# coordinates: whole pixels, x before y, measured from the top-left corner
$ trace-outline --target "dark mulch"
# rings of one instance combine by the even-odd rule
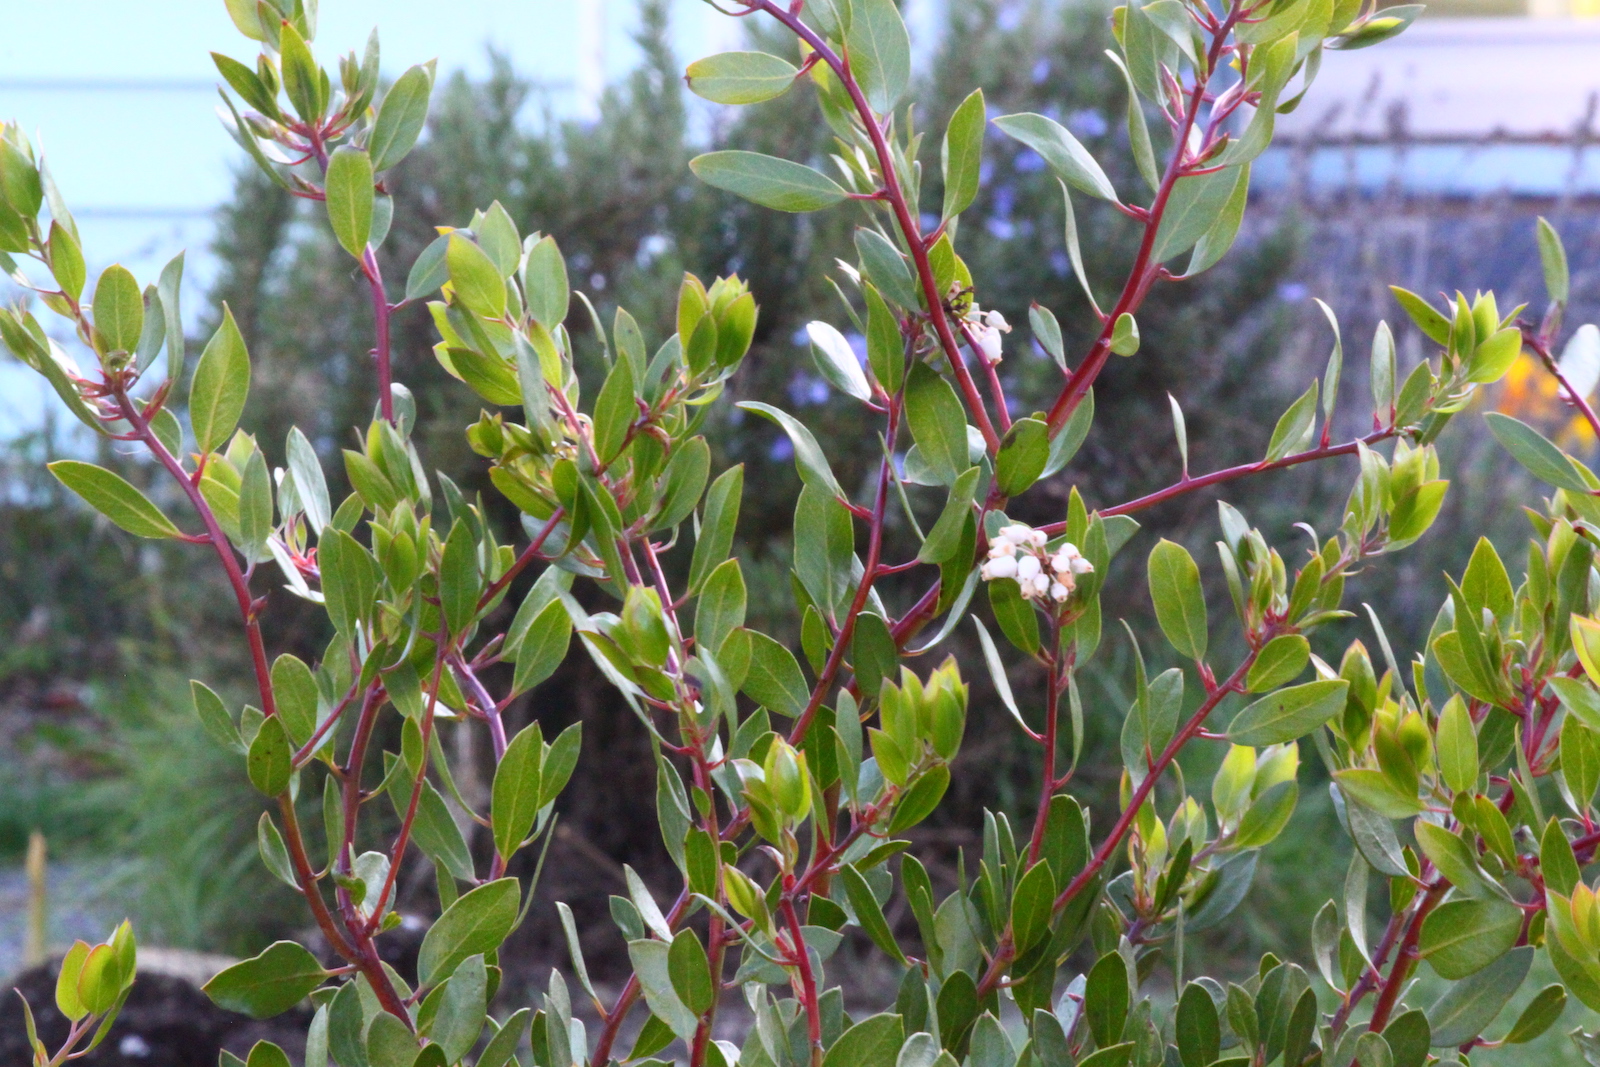
[[[141,972],[122,1011],[105,1040],[92,1054],[74,1062],[89,1067],[214,1067],[223,1048],[243,1057],[257,1040],[268,1039],[280,1045],[296,1063],[301,1059],[310,1015],[305,1006],[268,1021],[259,1021],[217,1008],[196,986],[180,978]],[[68,1022],[55,1008],[54,990],[57,965],[54,961],[22,973],[10,983],[27,998],[48,1051],[53,1055],[68,1032]],[[31,1063],[21,1006],[15,993],[8,990],[0,1001],[0,1067],[27,1067]]]

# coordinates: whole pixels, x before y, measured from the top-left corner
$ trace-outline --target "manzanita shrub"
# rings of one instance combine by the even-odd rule
[[[95,365],[78,365],[23,305],[0,316],[2,338],[96,435],[144,448],[176,507],[164,509],[114,472],[76,459],[52,465],[57,477],[129,534],[207,545],[231,582],[253,662],[256,703],[237,712],[202,682],[192,686],[199,727],[239,754],[245,779],[273,802],[258,828],[265,868],[304,894],[324,955],[288,940],[217,974],[205,989],[219,1005],[265,1018],[312,999],[306,1064],[351,1067],[658,1064],[665,1055],[698,1067],[1420,1066],[1538,1037],[1574,997],[1600,1010],[1600,906],[1582,874],[1600,842],[1592,811],[1600,775],[1600,581],[1594,568],[1600,477],[1520,421],[1489,414],[1489,430],[1552,494],[1536,511],[1520,584],[1485,540],[1450,588],[1424,649],[1402,665],[1369,608],[1378,657],[1352,642],[1336,666],[1312,654],[1309,637],[1341,618],[1347,577],[1426,532],[1446,492],[1433,441],[1525,348],[1538,355],[1597,433],[1600,423],[1556,356],[1568,271],[1555,231],[1539,226],[1550,308],[1537,326],[1485,296],[1429,301],[1395,290],[1432,354],[1402,377],[1387,325],[1371,344],[1371,429],[1351,441],[1333,437],[1344,350],[1280,418],[1258,463],[1192,475],[1137,500],[1089,503],[1074,490],[1062,518],[1037,529],[1008,518],[1007,505],[1045,479],[1063,479],[1092,422],[1095,378],[1112,356],[1137,357],[1137,313],[1150,287],[1205,271],[1239,232],[1251,164],[1315,75],[1324,49],[1371,45],[1402,30],[1417,9],[1366,10],[1359,0],[1158,0],[1116,8],[1108,74],[1128,86],[1127,134],[1147,190],[1118,189],[1069,131],[1041,114],[990,117],[976,92],[948,120],[929,196],[911,107],[909,38],[893,0],[729,0],[732,14],[775,21],[795,38],[791,57],[736,51],[691,64],[689,87],[720,104],[752,104],[806,85],[838,139],[830,171],[748,152],[711,152],[692,163],[702,180],[777,211],[857,210],[856,264],[840,264],[841,319],[866,340],[864,365],[837,325],[810,325],[815,366],[838,391],[881,417],[882,463],[859,492],[838,483],[823,444],[791,413],[744,403],[788,434],[799,475],[792,575],[801,651],[745,626],[746,588],[733,547],[742,469],[715,473],[701,427],[732,383],[758,323],[755,297],[737,277],[682,281],[675,336],[649,340],[624,308],[606,325],[581,293],[584,355],[602,387],[581,397],[567,271],[554,237],[524,234],[497,203],[427,247],[401,289],[382,278],[376,255],[392,220],[387,177],[424,130],[434,69],[412,66],[380,95],[377,38],[331,76],[313,60],[314,2],[228,0],[235,25],[263,48],[253,66],[218,55],[231,133],[275,182],[324,206],[332,232],[371,287],[377,410],[342,458],[353,495],[331,500],[316,446],[296,429],[277,469],[239,424],[251,385],[250,356],[228,311],[186,380],[177,259],[149,286],[110,266],[85,299],[86,264],[71,213],[16,125],[0,138],[0,242],[5,267],[72,328]],[[495,1016],[502,945],[534,898],[507,865],[544,836],[581,744],[577,725],[548,741],[535,723],[509,737],[501,715],[563,660],[574,634],[656,745],[659,782],[652,802],[682,889],[658,900],[632,871],[610,914],[628,943],[633,976],[608,1000],[589,982],[571,910],[558,904],[575,976],[599,1023],[590,1034],[558,974],[540,1003]],[[1342,456],[1356,480],[1333,534],[1285,555],[1225,503],[1216,550],[1239,635],[1217,641],[1197,561],[1170,540],[1149,551],[1146,580],[1172,667],[1134,661],[1133,702],[1122,719],[1119,816],[1098,827],[1070,791],[1089,715],[1074,680],[1103,642],[1099,593],[1142,508],[1259,473]],[[1034,306],[1031,335],[1063,375],[1049,409],[1014,418],[999,369],[1009,331],[958,254],[960,213],[975,199],[989,125],[1033,149],[1063,182],[1067,247],[1101,328],[1091,349],[1070,359],[1051,311]],[[1258,857],[1296,808],[1300,758],[1315,753],[1353,847],[1345,895],[1308,918],[1318,977],[1273,954],[1239,984],[1184,973],[1184,942],[1240,905]],[[990,812],[956,890],[940,900],[906,836],[938,806],[963,739],[969,690],[956,661],[920,668],[969,616],[998,698],[1040,753],[1040,790],[1024,820]],[[439,362],[489,405],[466,437],[523,523],[512,535],[422,460],[410,439],[417,401],[389,372],[390,317],[418,300],[432,309]],[[57,997],[73,1031],[54,1054],[35,1039],[36,1063],[58,1064],[93,1046],[133,981],[133,940],[124,926],[108,944],[67,954]],[[1072,197],[1104,198],[1143,232],[1137,260],[1104,311],[1077,255]],[[402,870],[431,863],[441,911],[422,940],[414,987],[380,960]],[[280,578],[288,593],[324,607],[334,635],[318,664],[268,654],[259,612]],[[899,982],[850,1012],[826,967],[851,926],[894,962]],[[438,736],[442,718],[487,732],[496,767],[487,811],[464,800]],[[1560,976],[1506,1029],[1493,1029],[1541,950]],[[1190,745],[1225,750],[1209,788],[1184,776],[1178,756]],[[731,998],[753,1022],[737,1044],[716,1023]],[[1015,692],[1007,663],[1034,662],[1042,691]],[[1419,967],[1435,972],[1439,997],[1408,1001]],[[884,911],[898,893],[915,921],[903,939]],[[1387,886],[1387,919],[1369,927],[1369,891]],[[281,1049],[261,1043],[250,1067],[287,1063]],[[1162,428],[1114,426],[1127,447]],[[145,380],[163,349],[170,379]]]

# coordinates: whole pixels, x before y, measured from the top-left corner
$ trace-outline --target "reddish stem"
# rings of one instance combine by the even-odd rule
[[[1359,444],[1371,445],[1395,436],[1398,431],[1391,427],[1339,445],[1315,448],[1273,461],[1264,460],[1240,465],[1181,480],[1155,492],[1099,511],[1102,516],[1127,515],[1211,486],[1266,472],[1292,467],[1303,463],[1356,453]],[[1059,534],[1067,528],[1064,521],[1040,527],[1051,535]]]
[[[1049,411],[1047,423],[1052,437],[1059,432],[1090,388],[1110,355],[1111,338],[1121,314],[1136,312],[1157,277],[1161,265],[1152,261],[1155,240],[1175,183],[1186,175],[1187,141],[1229,32],[1241,13],[1239,3],[1235,0],[1227,17],[1215,32],[1207,57],[1207,73],[1202,77],[1198,75],[1182,120],[1175,132],[1173,153],[1144,223],[1145,231],[1133,266],[1115,305],[1105,318],[1102,328],[1088,355],[1071,376]]]
[[[959,348],[944,307],[944,294],[939,291],[919,223],[901,188],[891,152],[882,127],[846,62],[795,13],[770,0],[753,0],[752,9],[766,11],[808,44],[836,74],[847,91],[871,141],[884,184],[884,197],[890,206],[910,252],[930,318],[969,409],[976,420],[991,454],[998,452],[999,440],[979,394],[961,358]]]
[[[1042,851],[1055,784],[1059,705],[1059,698],[1063,674],[1063,665],[1058,662],[1059,655],[1054,652],[1048,667],[1046,720],[1044,725],[1042,778],[1035,822],[1029,848],[1029,867],[1038,862]],[[1052,648],[1058,647],[1060,626],[1058,621],[1052,625]]]
[[[820,1006],[808,950],[801,925],[792,898],[786,896],[781,907],[793,943],[792,950],[800,981],[799,993],[807,1016],[808,1036],[814,1064],[819,1058],[821,1051],[821,1025]]]
[[[420,728],[421,744],[421,761],[399,832],[391,849],[389,869],[379,900],[385,900],[392,891],[409,842],[427,775],[434,716],[447,648],[444,635],[442,631],[435,639],[437,643],[434,668],[429,686],[427,703],[424,710]],[[376,909],[366,928],[369,936],[381,921],[383,913]]]
[[[1078,873],[1054,901],[1053,911],[1058,912],[1080,893],[1110,860],[1126,836],[1143,804],[1184,745],[1196,735],[1219,702],[1229,693],[1242,690],[1243,682],[1259,653],[1259,648],[1253,648],[1237,668],[1222,684],[1215,688],[1150,766],[1148,774],[1136,789],[1107,837],[1086,866]],[[977,989],[980,1001],[997,987],[1014,955],[1008,929]]]
[[[1449,888],[1449,883],[1441,879],[1427,889],[1411,919],[1397,953],[1390,973],[1379,993],[1368,1027],[1371,1032],[1381,1032],[1386,1026],[1413,965],[1419,956],[1418,943],[1423,922]]]

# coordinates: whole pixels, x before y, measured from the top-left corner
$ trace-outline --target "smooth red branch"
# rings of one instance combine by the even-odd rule
[[[1186,173],[1188,135],[1195,122],[1228,35],[1241,13],[1239,2],[1235,0],[1227,17],[1214,33],[1203,76],[1198,72],[1181,122],[1175,130],[1173,151],[1144,223],[1144,232],[1135,260],[1116,303],[1104,319],[1102,328],[1089,353],[1070,377],[1052,406],[1046,420],[1051,435],[1058,433],[1087,393],[1108,359],[1115,325],[1122,314],[1136,312],[1156,279],[1161,264],[1152,262],[1155,241],[1174,186]]]
[[[962,360],[958,343],[944,308],[944,295],[939,290],[914,208],[905,197],[882,126],[845,61],[795,13],[770,0],[755,0],[751,8],[767,12],[807,43],[836,74],[846,89],[871,141],[884,184],[883,192],[910,252],[931,322],[969,409],[984,437],[990,454],[998,453],[999,440],[975,385]]]
[[[1131,514],[1202,489],[1253,475],[1286,468],[1309,462],[1357,453],[1359,444],[1372,445],[1397,435],[1398,430],[1391,427],[1342,444],[1315,448],[1273,461],[1264,460],[1236,466],[1181,480],[1155,492],[1099,511],[1102,516]],[[1065,521],[1040,527],[1052,536],[1065,531]]]

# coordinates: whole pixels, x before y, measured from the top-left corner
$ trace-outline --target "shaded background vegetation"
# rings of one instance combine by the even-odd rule
[[[17,755],[0,766],[0,853],[16,854],[31,827],[44,827],[57,850],[114,864],[147,940],[243,952],[304,921],[298,900],[264,876],[253,853],[256,805],[232,759],[194,729],[184,680],[192,674],[244,692],[245,669],[227,597],[198,549],[137,544],[66,503],[38,462],[63,444],[47,432],[11,448],[0,506],[1,745]],[[729,392],[795,409],[816,429],[844,486],[862,485],[878,453],[875,428],[860,407],[829,395],[797,337],[809,319],[846,320],[826,277],[851,249],[851,211],[792,217],[757,208],[695,183],[685,164],[708,143],[821,161],[830,147],[826,127],[807,91],[736,113],[708,115],[686,100],[658,1],[646,0],[640,67],[609,93],[596,123],[556,120],[540,90],[500,62],[486,82],[454,77],[439,88],[430,137],[395,174],[396,222],[380,257],[393,292],[434,232],[499,199],[523,230],[556,234],[574,280],[607,320],[618,303],[635,313],[653,344],[668,336],[681,273],[741,273],[762,305],[756,344]],[[1122,501],[1174,481],[1179,469],[1166,394],[1182,402],[1196,472],[1258,458],[1278,414],[1321,367],[1332,338],[1303,288],[1348,312],[1345,425],[1364,421],[1366,344],[1376,303],[1322,255],[1328,221],[1262,202],[1234,254],[1201,280],[1159,287],[1140,316],[1143,350],[1108,367],[1097,388],[1097,424],[1074,463],[1015,514],[1033,524],[1059,519],[1074,484],[1093,507]],[[278,462],[288,426],[299,425],[320,448],[337,492],[340,450],[373,407],[366,292],[313,209],[244,171],[216,239],[222,268],[211,296],[230,305],[252,349],[255,371],[248,425]],[[926,75],[915,123],[926,131],[924,175],[937,176],[937,130],[973,84],[985,87],[992,113],[1039,110],[1069,124],[1128,190],[1140,183],[1125,149],[1123,88],[1102,59],[1110,31],[1099,6],[961,4]],[[617,973],[622,945],[602,916],[627,862],[652,879],[670,864],[640,800],[655,795],[647,738],[581,653],[509,714],[555,729],[582,717],[587,741],[539,893],[573,903],[599,977]],[[983,194],[962,220],[959,247],[979,281],[979,299],[1014,323],[1002,372],[1021,412],[1049,404],[1060,372],[1029,339],[1027,305],[1035,299],[1060,317],[1070,359],[1085,350],[1094,324],[1065,258],[1059,186],[1035,154],[991,138]],[[1443,444],[1456,486],[1435,533],[1397,563],[1379,562],[1351,594],[1387,606],[1401,657],[1426,632],[1442,590],[1439,571],[1461,566],[1486,519],[1504,546],[1521,540],[1504,465],[1457,426]],[[1215,495],[1197,494],[1151,513],[1108,584],[1103,650],[1085,673],[1089,739],[1076,788],[1105,817],[1116,803],[1116,737],[1129,699],[1129,648],[1114,619],[1152,635],[1141,563],[1155,535],[1177,536],[1210,561]],[[1268,852],[1240,920],[1209,936],[1201,966],[1241,967],[1268,945],[1303,952],[1309,915],[1341,884],[1347,855],[1326,847],[1332,822],[1315,759],[1305,761],[1298,821]],[[738,546],[759,627],[793,634],[788,508],[799,487],[783,441],[723,403],[707,425],[718,465],[747,464]],[[937,875],[952,881],[960,848],[975,845],[984,806],[1017,813],[1036,789],[1034,758],[974,666],[969,734],[948,800],[921,833],[946,861]],[[509,538],[516,516],[498,504],[462,435],[483,404],[436,364],[427,311],[411,307],[397,318],[396,374],[417,395],[422,453],[435,468],[498,507]],[[1329,531],[1350,484],[1347,464],[1228,485],[1223,492],[1298,561],[1302,517]],[[1076,205],[1089,275],[1106,298],[1133,259],[1133,226],[1102,204]],[[527,977],[563,960],[550,908],[538,907],[507,956]],[[290,596],[276,595],[266,628],[281,650],[314,657],[326,636]],[[1371,633],[1353,622],[1324,637],[1317,651],[1336,661],[1345,642]],[[889,559],[908,558],[916,544],[902,524],[891,529]],[[408,907],[433,907],[427,877],[406,886]],[[1475,262],[1433,285],[1481,285]],[[941,647],[976,665],[965,628]],[[581,352],[595,350],[581,309],[570,322]],[[1585,250],[1575,249],[1578,304],[1586,297]],[[1034,679],[1019,667],[1012,683],[1028,693]],[[904,607],[909,590],[889,588],[890,603]],[[1226,593],[1213,598],[1213,620],[1225,614]]]

